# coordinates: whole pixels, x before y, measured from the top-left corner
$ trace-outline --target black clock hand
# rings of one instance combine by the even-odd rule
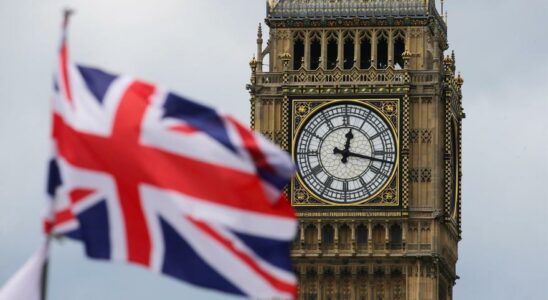
[[[352,133],[352,129],[350,129],[348,133],[345,135],[346,139],[344,150],[341,150],[336,147],[334,149],[333,153],[336,154],[342,154],[342,157],[341,162],[346,163],[348,162],[348,155],[350,147],[350,143],[351,141],[354,137]]]
[[[335,146],[333,153],[336,154],[342,154],[342,157],[341,162],[346,163],[347,163],[348,159],[348,158],[350,151],[346,149],[345,150],[341,150],[336,147]]]
[[[382,162],[390,164],[394,164],[394,162],[389,161],[372,157],[370,156],[354,153],[348,151],[347,156],[350,157],[356,157],[361,158],[368,159],[372,161],[375,161]]]
[[[354,137],[352,133],[352,129],[350,129],[348,133],[345,135],[346,139],[345,147],[344,150],[349,150],[350,148],[350,143],[351,141]]]

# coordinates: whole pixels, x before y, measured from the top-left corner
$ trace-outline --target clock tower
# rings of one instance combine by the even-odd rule
[[[268,0],[266,23],[270,28],[268,42],[264,44],[262,30],[259,26],[256,55],[251,62],[251,126],[291,154],[299,171],[285,190],[299,217],[299,231],[291,251],[299,281],[299,299],[362,300],[453,300],[452,289],[456,282],[457,245],[461,237],[461,123],[464,118],[461,89],[464,80],[456,74],[455,54],[444,55],[448,47],[446,23],[434,0]]]

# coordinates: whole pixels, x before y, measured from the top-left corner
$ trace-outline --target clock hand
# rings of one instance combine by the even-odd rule
[[[354,137],[352,133],[352,129],[350,129],[348,133],[345,136],[347,140],[346,141],[345,146],[345,150],[349,150],[350,148],[350,142]]]
[[[346,163],[347,163],[350,151],[348,149],[342,150],[338,149],[340,148],[335,147],[333,151],[334,154],[342,154],[342,157],[341,162]]]
[[[394,164],[394,162],[389,161],[372,157],[370,156],[354,153],[348,151],[347,156],[350,157],[356,157],[361,158],[368,159],[372,161],[375,161],[382,162],[390,164]]]
[[[346,163],[348,162],[349,151],[350,147],[350,143],[351,141],[354,137],[352,133],[352,129],[350,129],[348,133],[345,135],[346,139],[346,144],[345,142],[344,150],[341,150],[336,147],[334,149],[333,153],[336,154],[342,154],[342,157],[341,162]]]

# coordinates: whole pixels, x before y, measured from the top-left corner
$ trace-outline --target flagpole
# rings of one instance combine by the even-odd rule
[[[49,267],[49,254],[46,259],[42,268],[41,287],[41,294],[40,300],[47,300],[48,283]],[[46,242],[48,245],[45,247],[49,247],[49,235]]]
[[[47,300],[49,269],[50,262],[49,255],[49,251],[48,249],[48,254],[43,265],[42,270],[40,293],[40,300]],[[63,41],[62,43],[65,43],[68,26],[70,17],[74,14],[74,10],[69,8],[63,8],[63,12],[62,35]],[[46,237],[46,248],[49,249],[51,238],[51,234]]]

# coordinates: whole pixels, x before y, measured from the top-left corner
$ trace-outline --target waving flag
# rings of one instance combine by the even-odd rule
[[[294,298],[296,293],[296,279],[292,271],[288,249],[297,229],[294,212],[281,191],[295,171],[288,155],[229,116],[148,83],[125,76],[114,75],[94,68],[72,64],[68,58],[67,42],[64,36],[61,48],[58,71],[55,77],[52,122],[53,156],[49,164],[48,194],[51,198],[51,212],[45,220],[45,233],[69,237],[83,242],[88,256],[92,258],[133,263],[196,285],[254,298]]]

